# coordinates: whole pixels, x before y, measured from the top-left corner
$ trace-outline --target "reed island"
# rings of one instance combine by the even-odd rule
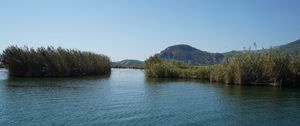
[[[1,56],[1,59],[4,67],[8,69],[9,76],[14,77],[73,77],[77,76],[100,75],[108,75],[111,71],[110,58],[104,55],[85,51],[81,51],[76,49],[65,49],[60,47],[56,48],[50,46],[48,47],[40,47],[35,49],[27,47],[10,46],[4,50]]]

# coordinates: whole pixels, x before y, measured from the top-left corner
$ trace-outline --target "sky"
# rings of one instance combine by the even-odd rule
[[[169,46],[177,44],[188,44],[201,50],[212,52],[225,52],[233,50],[241,50],[256,43],[259,48],[266,48],[283,44],[300,39],[300,0],[47,0],[0,0],[0,52],[9,46],[13,45],[33,47],[50,46],[68,48],[72,48],[104,54],[110,57],[112,61],[116,61],[124,59],[133,59],[144,60],[154,54],[159,52]]]

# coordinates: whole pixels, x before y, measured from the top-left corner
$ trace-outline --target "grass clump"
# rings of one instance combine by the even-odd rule
[[[98,75],[102,75],[109,74],[111,70],[110,67],[110,60],[107,56],[93,53],[89,52],[81,51],[74,49],[64,49],[60,47],[59,48],[49,47],[42,47],[35,49],[26,47],[10,46],[3,51],[2,57],[2,61],[4,65],[8,70],[10,76],[21,77],[64,77],[75,76]]]

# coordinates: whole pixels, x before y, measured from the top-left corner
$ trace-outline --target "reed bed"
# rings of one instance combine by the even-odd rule
[[[225,59],[219,64],[212,65],[206,66],[189,66],[185,64],[179,64],[174,61],[168,61],[159,59],[156,55],[146,60],[145,73],[147,77],[168,78],[170,77],[175,78],[198,79],[205,80],[213,82],[219,82],[229,84],[269,84],[277,86],[286,85],[300,86],[300,56],[291,56],[286,53],[276,50],[261,52],[253,51],[245,51],[244,52]]]
[[[147,77],[162,78],[176,78],[195,79],[201,79],[206,80],[210,78],[209,73],[210,75],[210,69],[212,69],[208,66],[190,66],[182,62],[174,61],[161,60],[158,56],[153,56],[151,57],[145,61],[145,74]]]
[[[110,64],[110,60],[107,56],[84,51],[80,51],[76,49],[64,49],[60,47],[56,48],[50,46],[45,48],[46,47],[42,47],[35,49],[26,47],[10,46],[3,51],[2,56],[2,61],[4,65],[8,70],[10,76],[19,77],[66,77],[75,76],[98,75],[106,75],[110,73],[111,69]]]

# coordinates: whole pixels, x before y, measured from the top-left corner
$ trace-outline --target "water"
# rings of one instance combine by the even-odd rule
[[[122,70],[114,69],[110,77],[59,78],[53,79],[17,79],[7,78],[7,73],[3,68],[0,72],[0,126],[13,125],[98,125],[157,125],[161,126],[174,125],[273,125],[300,125],[300,88],[280,88],[266,87],[244,86],[228,86],[221,84],[211,84],[194,81],[172,80],[148,80],[144,78],[143,71],[123,69]]]

